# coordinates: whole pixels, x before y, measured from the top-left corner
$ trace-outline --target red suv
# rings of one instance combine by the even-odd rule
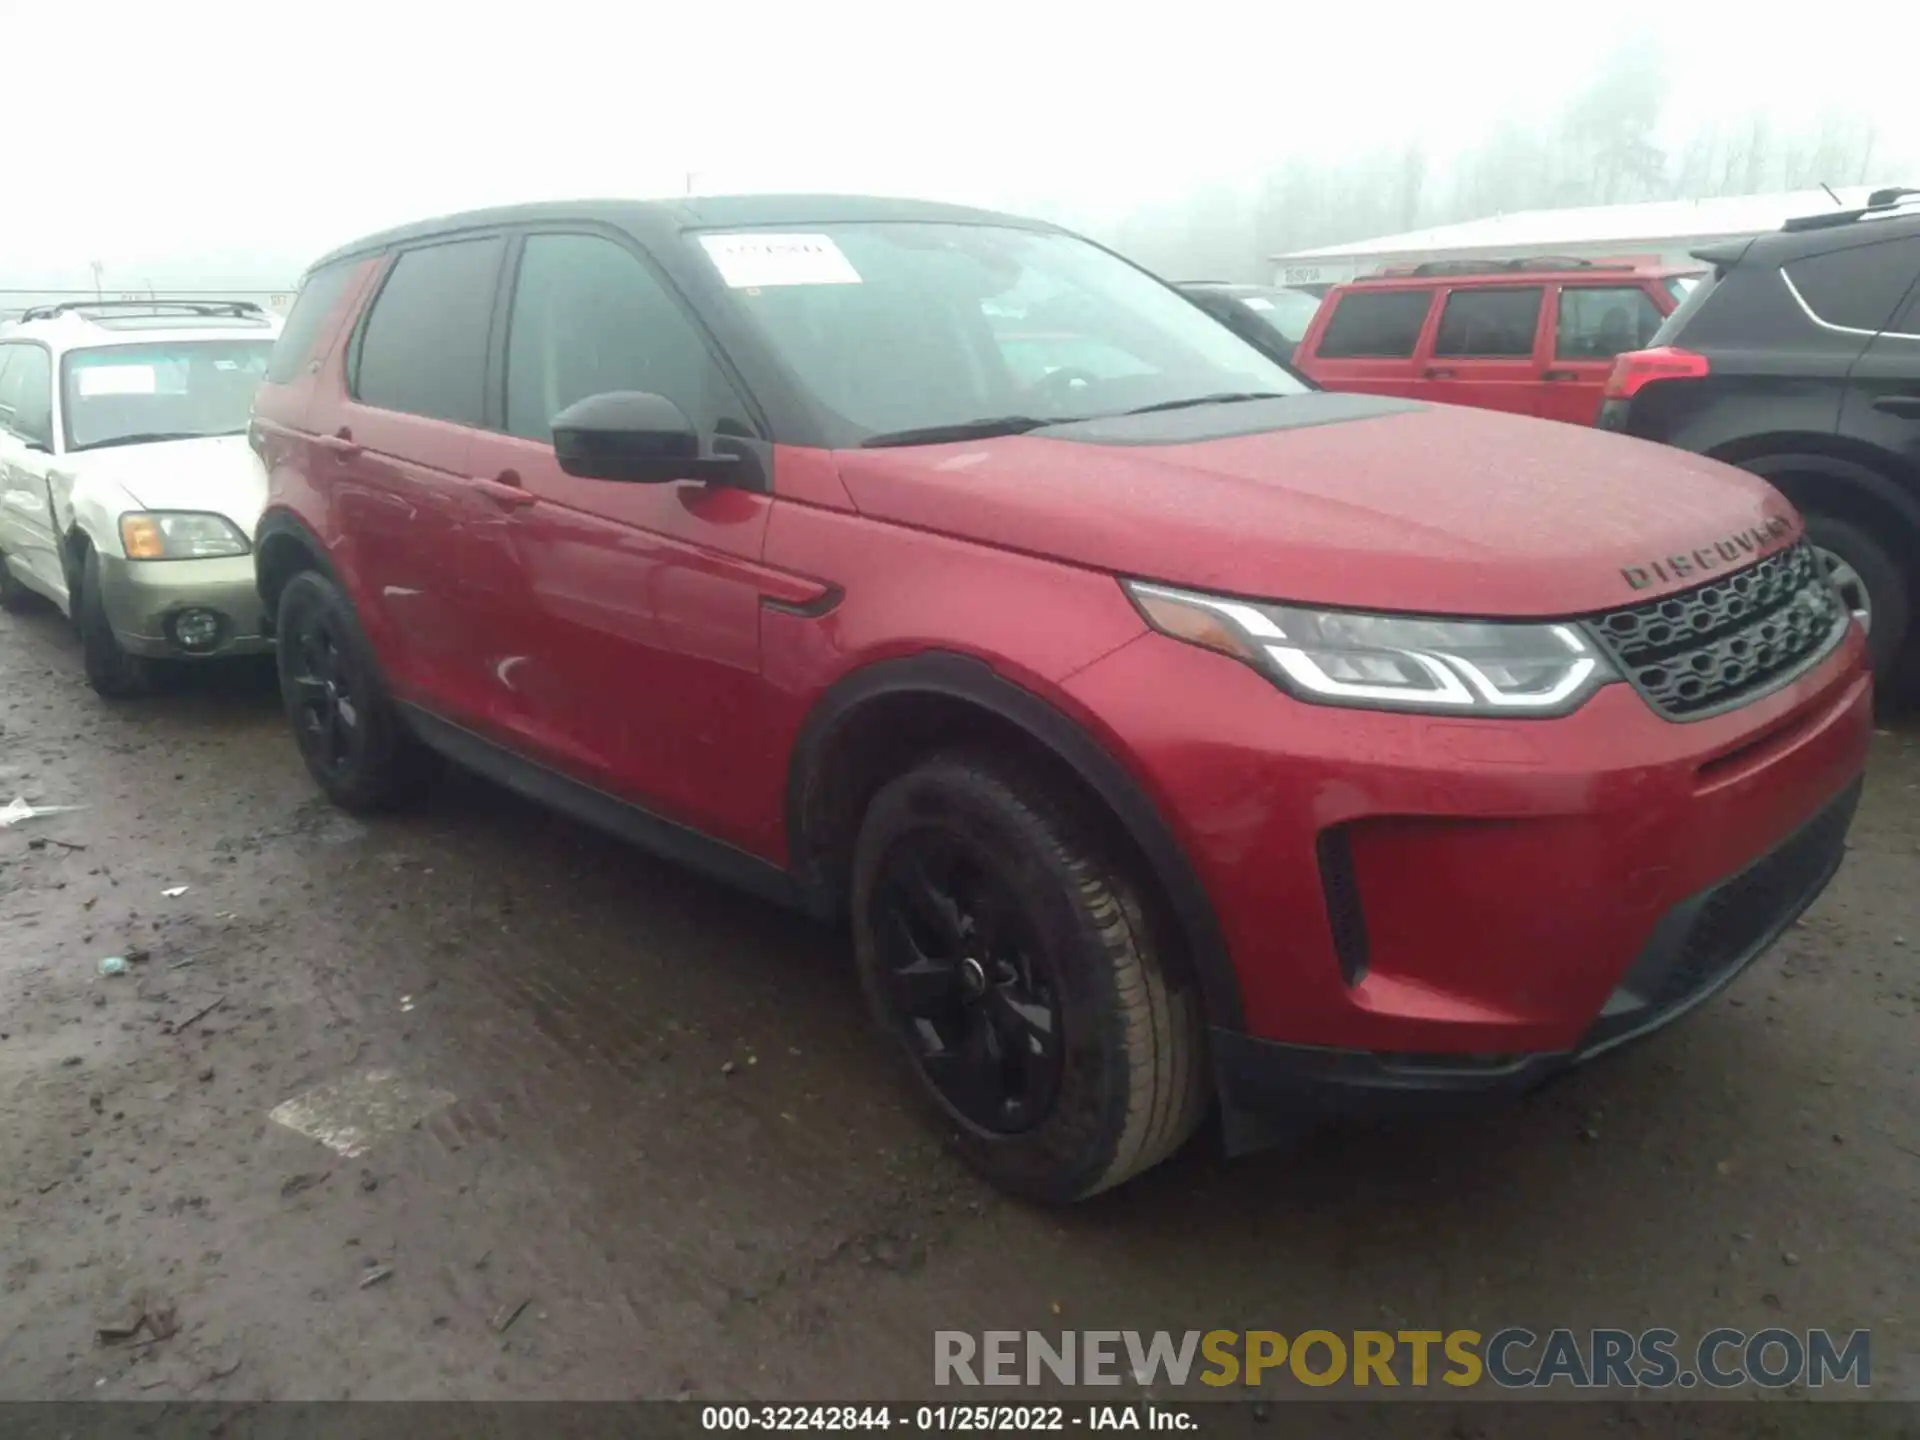
[[[847,917],[870,1003],[964,1155],[1007,1188],[1057,1201],[1093,1194],[1169,1155],[1217,1098],[1234,1148],[1337,1111],[1520,1089],[1658,1027],[1731,980],[1818,894],[1840,861],[1871,727],[1862,640],[1777,492],[1730,466],[1589,430],[1545,430],[1474,410],[1311,390],[1164,283],[1092,243],[1041,223],[921,203],[785,197],[525,206],[421,223],[346,246],[310,270],[258,401],[252,437],[272,475],[256,560],[297,745],[321,787],[349,809],[385,806],[417,789],[436,751],[583,818],[823,918]]]
[[[1697,272],[1631,263],[1614,264],[1558,259],[1429,262],[1334,287],[1293,356],[1294,367],[1327,389],[1409,397],[1507,411],[1587,425],[1596,423],[1615,355],[1643,348],[1697,278]]]

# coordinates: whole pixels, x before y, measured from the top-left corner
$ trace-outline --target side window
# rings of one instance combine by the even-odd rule
[[[583,397],[614,391],[644,391],[673,400],[699,430],[752,434],[739,403],[694,323],[643,261],[612,240],[585,234],[534,234],[526,239],[520,263],[508,330],[505,421],[508,433],[531,440],[550,441],[552,417]]]
[[[1895,306],[1920,274],[1920,236],[1912,236],[1832,251],[1788,263],[1783,270],[1809,309],[1826,324],[1857,330],[1878,331],[1887,325]]]
[[[1652,300],[1643,290],[1631,287],[1564,287],[1559,294],[1555,355],[1561,359],[1608,360],[1623,352],[1645,348],[1664,320]]]
[[[1433,350],[1434,356],[1524,358],[1532,356],[1544,290],[1537,288],[1471,288],[1450,292],[1438,327]]]
[[[23,344],[5,347],[9,357],[0,376],[0,424],[21,439],[46,449],[52,450],[52,368],[49,353],[37,345]]]
[[[275,344],[266,372],[267,383],[285,384],[295,379],[312,354],[320,332],[331,315],[355,270],[355,261],[342,261],[310,274],[302,285],[292,309]]]
[[[1920,285],[1916,285],[1915,290],[1902,313],[1889,328],[1902,335],[1910,337],[1920,337]]]
[[[21,352],[21,346],[0,344],[0,429],[11,430],[15,407],[14,388],[10,378],[10,370],[15,356]]]
[[[1413,354],[1430,306],[1431,292],[1424,290],[1368,291],[1355,289],[1341,296],[1321,338],[1318,353],[1321,358],[1409,358]]]
[[[360,335],[351,387],[355,398],[370,406],[479,428],[484,422],[484,395],[489,329],[503,239],[491,238],[440,243],[401,253],[380,291]]]

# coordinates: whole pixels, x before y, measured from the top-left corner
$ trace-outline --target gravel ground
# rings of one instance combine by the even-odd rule
[[[1441,1328],[1872,1326],[1875,1393],[1920,1400],[1914,1286],[1920,1255],[1914,950],[1920,929],[1920,729],[1880,736],[1848,863],[1826,897],[1734,990],[1649,1044],[1519,1105],[1450,1122],[1329,1134],[1305,1149],[1225,1163],[1204,1139],[1140,1182],[1065,1214],[1000,1199],[932,1143],[863,1021],[844,941],[471,781],[453,778],[419,815],[365,824],[329,809],[297,763],[264,666],[201,674],[148,703],[111,709],[86,690],[65,624],[44,612],[0,619],[0,798],[86,807],[0,832],[0,1398],[903,1398],[930,1394],[935,1328]]]

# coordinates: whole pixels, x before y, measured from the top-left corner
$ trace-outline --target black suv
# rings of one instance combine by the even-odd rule
[[[1865,207],[1795,218],[1775,233],[1696,252],[1714,271],[1692,290],[1643,349],[1617,357],[1598,422],[1601,427],[1695,451],[1761,474],[1796,504],[1848,603],[1867,629],[1876,676],[1890,682],[1907,648],[1916,574],[1920,572],[1920,190],[1876,190]]]

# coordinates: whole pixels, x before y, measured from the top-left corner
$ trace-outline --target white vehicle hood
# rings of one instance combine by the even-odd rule
[[[66,465],[76,477],[76,487],[104,498],[106,487],[115,486],[146,510],[209,512],[225,516],[252,539],[267,496],[267,473],[243,434],[85,450],[64,458]]]

